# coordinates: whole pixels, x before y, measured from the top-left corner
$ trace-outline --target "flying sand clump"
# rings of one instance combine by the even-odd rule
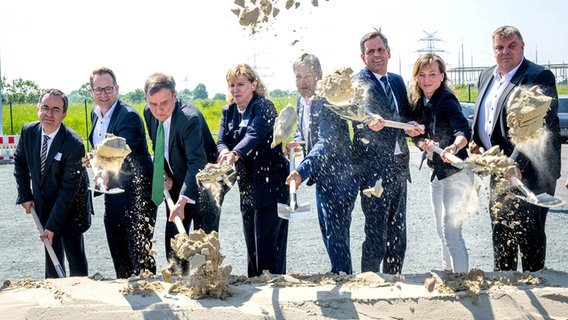
[[[252,34],[254,34],[265,25],[275,19],[280,12],[282,7],[278,5],[280,1],[276,0],[235,0],[234,2],[238,7],[230,10],[239,18],[239,24],[246,28],[250,28]],[[302,1],[286,0],[283,9],[289,10],[292,9],[298,9]],[[310,0],[313,7],[318,7],[318,0]]]
[[[316,94],[319,96],[324,97],[330,102],[334,104],[339,105],[348,103],[355,98],[358,91],[353,85],[351,78],[353,71],[350,67],[341,67],[334,69],[317,82],[316,89]]]
[[[279,115],[276,119],[273,128],[273,140],[271,144],[271,148],[274,148],[290,137],[292,135],[294,127],[297,121],[297,113],[295,109],[292,105],[288,104],[286,107],[281,110]]]
[[[111,134],[107,134],[104,140],[96,145],[93,151],[93,168],[103,168],[108,171],[119,172],[125,159],[131,151],[124,138]]]
[[[221,194],[223,190],[231,188],[236,180],[236,174],[232,166],[227,164],[220,164],[208,163],[204,168],[197,173],[196,178],[200,186],[213,197],[216,203],[217,207],[221,207]]]
[[[544,123],[544,117],[549,108],[552,101],[551,97],[544,95],[543,91],[537,85],[530,88],[517,87],[508,100],[507,107],[507,124],[509,128],[509,135],[515,144],[531,141],[537,139],[543,132],[542,128]]]

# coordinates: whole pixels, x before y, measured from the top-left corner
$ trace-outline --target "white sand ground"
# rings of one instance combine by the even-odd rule
[[[395,276],[367,273],[351,277],[328,277],[320,275],[307,278],[297,275],[257,278],[252,281],[233,278],[230,288],[233,295],[224,300],[212,298],[191,299],[182,293],[168,292],[173,286],[157,279],[104,280],[82,277],[33,281],[17,281],[6,287],[6,282],[0,294],[0,319],[103,319],[234,319],[320,319],[324,318],[343,319],[568,319],[568,273],[551,270],[545,270],[530,275],[518,273],[479,273],[487,279],[479,278],[467,282],[463,277],[443,281],[444,274],[435,273]],[[131,290],[137,284],[149,290]],[[425,284],[431,283],[430,292]]]

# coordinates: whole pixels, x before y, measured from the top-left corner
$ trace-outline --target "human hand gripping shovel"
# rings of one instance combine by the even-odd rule
[[[66,276],[62,266],[59,261],[53,249],[49,240],[50,239],[44,238],[43,242],[50,257],[57,273],[60,278],[65,278]],[[31,214],[33,218],[40,235],[43,235],[44,231],[44,229],[42,225],[36,212],[34,207],[31,207]]]
[[[512,185],[521,191],[525,196],[516,196],[519,198],[532,204],[543,207],[551,208],[564,205],[564,200],[552,196],[546,193],[543,193],[536,195],[528,188],[515,176],[511,176],[510,180]],[[483,166],[467,162],[452,154],[446,153],[445,157],[452,162],[450,163],[458,168],[472,170],[478,173],[486,170]],[[437,153],[440,154],[444,150],[432,143],[428,146]]]
[[[206,262],[205,256],[201,254],[194,254],[189,260],[189,271],[205,264]],[[166,203],[171,213],[174,209],[175,205],[166,184],[163,191]],[[161,270],[164,281],[169,282],[171,275],[175,273],[175,269],[171,263],[167,266]],[[187,233],[185,228],[180,217],[176,215],[174,218],[174,222],[178,231],[178,233],[187,236]]]
[[[298,205],[296,192],[297,188],[295,180],[291,178],[290,182],[289,187],[290,194],[289,205],[278,203],[278,213],[279,217],[285,219],[289,219],[300,218],[305,216],[310,213],[310,209],[309,205],[302,206]],[[290,173],[295,170],[295,153],[292,149],[290,155]]]

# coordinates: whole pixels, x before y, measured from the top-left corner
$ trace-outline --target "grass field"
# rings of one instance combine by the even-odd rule
[[[3,135],[19,135],[24,124],[38,119],[36,104],[21,104],[13,105],[5,104],[2,111],[3,131]],[[86,106],[83,104],[70,104],[67,113],[64,123],[80,134],[85,141],[91,128],[90,113],[95,104],[91,103]],[[216,141],[221,117],[221,108],[228,103],[226,101],[212,100],[197,100],[192,102],[203,114],[206,120],[214,138]],[[289,103],[294,105],[296,97],[272,98],[271,100],[279,111]],[[143,112],[145,103],[131,105],[143,118]]]
[[[24,123],[37,120],[36,104],[21,104],[13,105],[5,104],[2,111],[3,133],[5,135],[19,134]],[[85,139],[90,129],[90,113],[95,104],[91,103],[90,105],[80,104],[70,104],[68,110],[64,123],[76,131]],[[213,100],[197,100],[193,102],[202,112],[215,139],[216,139],[221,115],[221,109],[226,103],[225,101]],[[466,87],[455,89],[456,95],[460,101],[474,101],[477,94],[477,87],[470,90]],[[271,98],[277,109],[279,111],[288,104],[295,105],[296,99],[295,95],[289,97]],[[145,103],[132,105],[142,116]],[[557,89],[559,94],[563,94],[568,93],[568,86],[559,86]]]

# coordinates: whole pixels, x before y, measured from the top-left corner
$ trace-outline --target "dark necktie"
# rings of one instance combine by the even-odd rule
[[[393,92],[387,79],[387,76],[384,76],[379,79],[384,83],[385,91],[390,108],[391,113],[392,111],[393,119],[396,121],[400,121],[400,117],[398,113],[396,104],[394,98]],[[402,130],[399,130],[397,137],[397,141],[402,152],[406,154],[409,153],[407,143]]]
[[[41,174],[45,173],[44,172],[46,159],[47,159],[47,152],[48,140],[51,138],[47,135],[42,136],[44,137],[41,150],[40,157],[40,162]]]
[[[164,182],[164,157],[165,147],[163,122],[159,122],[156,137],[155,143],[154,160],[154,167],[152,185],[152,200],[158,207],[163,200]]]

